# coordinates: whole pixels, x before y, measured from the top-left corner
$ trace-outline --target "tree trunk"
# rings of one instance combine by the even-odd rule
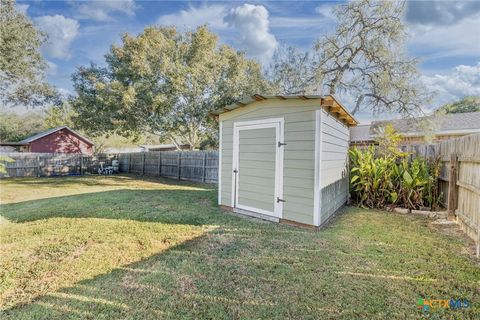
[[[175,146],[178,151],[181,151],[181,147],[180,146],[177,142],[175,138],[171,135],[170,134],[170,139]]]
[[[357,98],[357,99],[355,107],[351,112],[352,116],[353,115],[358,111],[359,111],[361,103],[362,103],[365,97],[365,95],[363,94],[361,95]]]

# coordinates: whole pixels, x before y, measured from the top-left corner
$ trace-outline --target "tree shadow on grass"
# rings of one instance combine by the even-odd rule
[[[415,305],[420,294],[446,295],[452,293],[452,282],[438,275],[433,280],[414,276],[419,270],[412,266],[393,276],[383,276],[388,270],[366,268],[363,263],[377,263],[390,261],[394,253],[376,256],[374,260],[367,257],[371,254],[369,248],[348,248],[347,244],[337,245],[338,233],[346,235],[354,230],[316,232],[279,225],[257,223],[242,218],[242,223],[226,224],[192,240],[187,241],[138,262],[116,268],[110,272],[45,295],[28,304],[4,311],[4,319],[229,319],[244,318],[333,319],[344,318],[395,319],[418,318],[423,315]],[[474,319],[478,308],[452,311],[448,314],[440,314],[440,318],[451,315]],[[472,285],[457,283],[455,291],[462,291],[463,296],[474,301],[475,293]],[[424,258],[425,266],[433,266],[436,262],[429,263],[430,259],[440,260],[442,255]],[[407,253],[403,256],[406,261],[420,258]],[[391,267],[393,272],[403,264]]]
[[[123,189],[56,197],[0,205],[0,214],[11,222],[20,223],[57,217],[74,218],[90,218],[121,219],[178,224],[198,225],[222,222],[218,220],[220,210],[216,205],[216,195],[212,190],[198,189],[192,190],[175,189],[171,190],[135,190]]]
[[[297,291],[303,285],[294,283],[295,276],[288,280],[287,275],[294,271],[295,263],[307,264],[307,261],[298,262],[298,257],[291,257],[291,251],[270,255],[257,245],[262,241],[269,249],[279,238],[272,238],[272,225],[257,223],[247,220],[242,224],[214,230],[197,238],[182,243],[139,262],[117,268],[106,274],[100,275],[88,280],[80,281],[71,287],[61,289],[38,298],[29,304],[17,306],[4,312],[5,319],[28,319],[34,315],[41,319],[128,319],[189,318],[235,318],[241,316],[244,308],[248,309],[246,315],[264,317],[285,315],[285,309],[278,310],[278,299],[274,296],[292,284]],[[295,237],[315,234],[307,230],[294,229],[284,226],[273,226],[279,236],[292,235],[292,231],[298,232]],[[256,236],[258,240],[253,244],[248,240]],[[287,293],[282,299],[289,298]],[[257,284],[259,292],[255,292]],[[288,232],[282,235],[282,230]]]
[[[146,176],[135,174],[131,174],[121,173],[123,174],[107,175],[78,175],[66,176],[34,177],[14,178],[2,179],[2,185],[43,186],[50,186],[54,187],[61,186],[67,187],[76,185],[89,186],[122,186],[133,181],[143,181],[155,183],[170,184],[189,186],[201,186],[209,189],[214,188],[214,185],[173,179],[162,177],[150,176]]]

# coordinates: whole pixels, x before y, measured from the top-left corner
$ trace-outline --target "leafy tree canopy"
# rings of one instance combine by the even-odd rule
[[[278,93],[297,94],[317,93],[322,94],[346,94],[353,97],[355,104],[351,112],[354,114],[363,108],[367,108],[374,113],[393,112],[408,115],[420,112],[422,106],[429,102],[429,96],[425,94],[426,90],[418,80],[417,60],[409,57],[405,52],[406,29],[402,19],[405,11],[405,2],[395,1],[358,0],[345,3],[337,6],[334,11],[338,25],[333,33],[320,38],[310,52],[302,52],[297,49],[289,49],[274,56],[274,61],[271,67],[273,73],[269,74],[269,78],[275,85]]]
[[[39,50],[40,47],[46,38],[44,34],[37,30],[27,16],[17,11],[15,7],[15,1],[11,0],[0,0],[0,100],[3,106],[12,105],[36,106],[43,105],[48,102],[57,102],[59,98],[55,90],[45,81],[45,74],[46,64]]]
[[[188,142],[193,148],[197,148],[202,139],[213,137],[216,125],[207,115],[210,111],[229,104],[245,94],[265,91],[267,85],[262,77],[260,67],[256,62],[246,59],[243,53],[238,52],[226,45],[219,45],[217,37],[204,26],[193,31],[181,33],[172,27],[148,27],[136,37],[126,34],[122,37],[122,46],[112,46],[109,54],[106,55],[106,67],[100,67],[92,64],[88,67],[80,67],[73,76],[74,86],[78,96],[71,102],[76,113],[75,122],[90,133],[97,135],[112,133],[128,136],[151,133],[161,137],[167,137],[177,145],[182,142]]]
[[[16,142],[38,133],[49,128],[45,124],[44,118],[42,113],[38,111],[36,112],[30,112],[26,114],[22,115],[12,112],[2,111],[0,114],[0,119],[3,119],[0,122],[0,141]]]
[[[455,113],[480,112],[480,96],[467,96],[460,100],[455,102],[446,104],[442,106],[435,111],[437,113],[444,113],[448,114]]]

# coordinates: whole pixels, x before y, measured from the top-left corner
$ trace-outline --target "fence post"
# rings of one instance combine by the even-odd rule
[[[206,151],[204,151],[203,158],[203,167],[202,178],[202,182],[205,182],[206,174],[206,159],[207,155]]]
[[[455,211],[457,207],[457,186],[456,188],[457,180],[458,157],[456,153],[452,153],[450,156],[450,168],[449,173],[448,196],[448,204],[447,202],[448,210],[448,218],[455,218]]]
[[[128,173],[131,173],[131,165],[132,157],[132,153],[129,153],[128,169]]]
[[[158,175],[160,178],[161,174],[161,170],[162,166],[161,161],[161,151],[159,151],[158,162]]]
[[[178,154],[178,180],[182,179],[181,178],[181,153],[183,152],[179,151]]]
[[[37,166],[36,170],[37,168],[37,177],[40,177],[40,168],[41,170],[40,163],[40,157],[38,154],[36,157]]]
[[[142,167],[142,175],[144,175],[145,171],[145,162],[146,154],[147,153],[143,152]]]
[[[83,175],[83,154],[80,154],[80,175]]]

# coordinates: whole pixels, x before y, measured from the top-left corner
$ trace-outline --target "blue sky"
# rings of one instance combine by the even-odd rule
[[[335,22],[330,9],[340,2],[322,1],[231,1],[227,2],[197,1],[142,1],[126,0],[121,1],[17,1],[18,10],[24,11],[37,25],[49,35],[49,40],[42,50],[49,64],[48,80],[66,93],[72,93],[71,75],[77,67],[91,62],[102,64],[111,44],[119,42],[121,34],[125,32],[136,34],[142,31],[145,26],[154,24],[173,25],[186,30],[207,23],[213,31],[219,34],[221,41],[245,52],[248,56],[266,64],[277,46],[287,44],[307,49],[323,34],[332,31]],[[409,1],[405,19],[409,33],[408,50],[411,55],[421,59],[422,80],[428,88],[437,92],[434,105],[451,101],[467,95],[480,95],[480,1]],[[365,113],[360,117],[365,119],[370,116]],[[424,106],[428,111],[433,106]]]

